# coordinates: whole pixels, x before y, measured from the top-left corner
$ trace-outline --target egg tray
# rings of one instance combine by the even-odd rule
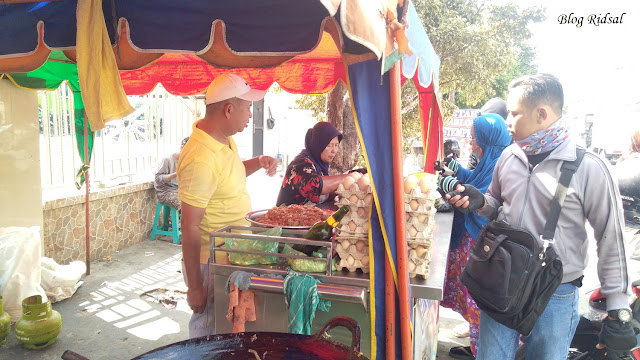
[[[409,254],[408,252],[409,259],[415,260],[414,261],[414,263],[418,263],[419,259],[421,261],[430,261],[432,255],[431,248],[425,248],[423,253],[420,256],[416,249],[409,249]]]
[[[419,246],[423,246],[429,248],[430,248],[433,242],[433,240],[431,237],[430,239],[414,240],[410,240],[408,241],[408,245],[409,249],[413,249]]]
[[[417,275],[418,276],[422,277],[423,279],[427,279],[429,275],[430,269],[430,261],[421,261],[420,259],[416,259],[414,260],[410,259],[409,261],[415,265],[415,267],[413,270],[409,270],[409,277],[414,279]],[[409,267],[411,268],[411,264]]]
[[[336,241],[341,243],[342,245],[346,242],[350,243],[351,244],[357,244],[358,241],[363,241],[367,247],[369,242],[368,237],[358,237],[343,235],[339,235],[337,236],[336,237]]]
[[[428,232],[432,233],[434,230],[435,225],[435,221],[433,219],[429,219],[431,220],[426,220],[428,221],[424,223],[416,222],[407,223],[406,227],[407,231],[413,227],[418,233],[422,232],[423,233]],[[414,235],[417,236],[419,235]]]
[[[357,199],[364,200],[366,196],[372,193],[372,189],[370,185],[366,186],[364,189],[360,189],[360,188],[357,184],[353,184],[348,190],[342,185],[344,184],[339,184],[335,192],[339,195],[344,198],[348,198],[352,195],[356,195]]]
[[[368,227],[364,227],[358,226],[353,230],[347,225],[349,224],[345,224],[338,228],[339,232],[340,231],[347,234],[351,234],[355,236],[365,237],[368,233],[369,229]]]
[[[412,208],[412,204],[405,202],[404,206],[405,208],[405,212],[412,214],[430,214],[430,213],[435,211],[435,200],[427,200],[423,203],[418,203],[417,207],[415,204]]]
[[[420,190],[419,186],[417,186],[408,193],[405,192],[404,196],[405,202],[409,202],[410,200],[415,199],[420,202],[421,201],[434,200],[441,196],[440,195],[435,186],[426,193],[424,193]]]
[[[424,242],[428,240],[432,240],[433,238],[433,231],[430,231],[426,230],[422,232],[419,232],[414,236],[407,235],[407,241],[420,241]]]
[[[427,266],[422,269],[421,269],[417,272],[409,272],[409,277],[412,279],[418,277],[419,277],[425,280],[428,279],[430,271],[430,270],[429,266]]]
[[[367,217],[363,218],[357,215],[357,211],[354,213],[350,213],[352,212],[347,213],[340,222],[340,225],[347,225],[352,221],[357,225],[355,226],[362,227],[368,229],[369,225],[369,218]]]
[[[350,256],[351,256],[356,260],[361,260],[364,256],[369,257],[368,250],[368,248],[366,253],[356,252],[358,251],[353,252],[349,251],[345,252],[346,251],[337,251],[338,255],[341,259],[347,259],[349,255]]]
[[[366,264],[367,265],[363,264],[362,260],[355,260],[353,264],[354,265],[348,265],[347,260],[345,259],[341,259],[336,263],[336,267],[338,271],[342,271],[343,267],[347,269],[351,272],[356,272],[359,268],[363,273],[368,274],[370,270],[369,267],[368,257],[366,257]]]
[[[339,227],[337,230],[337,236],[340,237],[352,237],[362,239],[368,239],[368,230],[364,230],[363,228],[359,227],[354,231],[350,231],[347,226],[346,230],[343,230],[343,227]]]
[[[421,224],[426,224],[435,223],[435,212],[432,214],[426,214],[406,213],[405,219],[406,217],[406,222],[408,225]]]
[[[369,248],[366,240],[360,240],[353,243],[349,240],[341,241],[338,240],[335,248],[338,253],[342,252],[343,253],[352,253],[369,254]],[[358,249],[358,242],[360,242],[361,249]]]
[[[436,211],[431,212],[433,213],[418,214],[412,213],[408,213],[406,217],[406,223],[412,225],[420,224],[429,225],[434,225],[435,223],[435,217]]]
[[[354,214],[357,214],[357,217],[362,218],[368,219],[370,216],[370,211],[371,207],[362,200],[360,200],[355,204],[344,198],[340,198],[335,204],[336,206],[340,207],[345,205],[348,206],[350,211],[347,214],[353,217],[356,217]]]

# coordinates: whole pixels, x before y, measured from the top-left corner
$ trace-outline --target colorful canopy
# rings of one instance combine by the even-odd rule
[[[144,94],[161,82],[169,92],[178,95],[201,94],[212,79],[223,71],[239,73],[253,86],[264,90],[276,81],[287,91],[295,93],[326,93],[339,79],[348,84],[353,100],[359,132],[374,187],[375,209],[372,219],[371,241],[375,262],[371,285],[372,293],[372,358],[385,359],[385,332],[384,263],[387,258],[393,267],[394,281],[408,281],[408,274],[397,274],[394,203],[403,201],[384,189],[399,185],[389,174],[394,165],[388,150],[392,148],[389,77],[384,71],[397,58],[392,55],[398,46],[403,53],[413,52],[402,59],[402,75],[413,80],[419,91],[427,165],[439,155],[442,137],[442,121],[438,107],[437,88],[439,62],[410,0],[360,1],[332,0],[211,1],[207,0],[131,0],[125,1],[101,0],[64,0],[23,4],[0,4],[0,73],[28,73],[24,75],[11,74],[11,79],[40,89],[39,81],[49,84],[56,81],[41,73],[32,72],[46,62],[52,50],[61,50],[71,60],[78,60],[77,75],[86,107],[101,107],[96,98],[111,98],[102,94],[103,88],[87,86],[89,79],[99,86],[105,78],[113,88],[121,87],[129,94]],[[108,54],[121,72],[117,82],[98,73],[109,68],[109,59],[93,67],[91,53],[106,47],[98,36],[106,38]],[[97,34],[94,42],[76,29],[87,26],[84,11],[90,11],[93,20],[90,29]],[[89,112],[93,129],[98,130],[108,119],[94,119]],[[401,349],[398,341],[395,353],[406,355],[412,349]]]

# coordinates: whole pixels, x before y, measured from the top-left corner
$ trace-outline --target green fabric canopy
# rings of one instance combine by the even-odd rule
[[[25,73],[14,73],[6,75],[18,86],[27,89],[38,90],[54,90],[58,88],[62,82],[66,81],[73,92],[74,106],[74,115],[77,148],[83,163],[82,167],[78,170],[76,180],[76,186],[79,190],[85,179],[84,174],[89,168],[95,134],[91,129],[89,123],[88,136],[88,151],[89,159],[85,160],[84,151],[84,126],[85,118],[84,105],[81,94],[77,68],[76,64],[72,62],[60,51],[52,51],[48,60],[39,68],[31,72]]]

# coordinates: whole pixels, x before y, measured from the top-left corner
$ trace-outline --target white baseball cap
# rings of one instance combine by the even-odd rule
[[[225,73],[215,78],[207,88],[205,99],[205,104],[207,105],[236,97],[248,101],[256,101],[261,99],[266,95],[266,90],[260,90],[252,89],[244,79],[236,74],[229,73]]]

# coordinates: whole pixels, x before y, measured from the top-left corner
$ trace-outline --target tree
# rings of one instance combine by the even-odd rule
[[[497,5],[484,3],[479,0],[412,0],[437,54],[441,61],[439,86],[444,99],[440,102],[442,115],[446,126],[457,106],[478,108],[489,98],[496,96],[504,98],[509,82],[520,75],[535,72],[535,68],[531,64],[534,58],[534,51],[528,44],[531,34],[528,25],[532,22],[538,22],[544,20],[544,12],[541,7],[519,8],[516,4]],[[421,134],[417,91],[411,81],[406,81],[402,89],[403,144],[405,152],[409,152],[411,143]],[[335,107],[331,102],[340,100],[340,96],[330,98],[315,96],[306,96],[296,103],[300,108],[311,109],[321,119],[323,103],[329,109]],[[327,121],[335,124],[339,121],[327,112]],[[349,100],[342,97],[343,104]]]
[[[516,4],[497,5],[480,3],[474,0],[415,0],[415,5],[436,52],[440,56],[441,64],[439,85],[444,97],[443,102],[454,104],[458,101],[468,104],[475,104],[486,98],[496,96],[496,92],[493,87],[497,78],[503,75],[502,81],[507,83],[511,80],[508,73],[516,66],[520,54],[526,51],[531,34],[528,26],[530,22],[538,22],[544,19],[543,8],[535,7],[520,9]],[[529,65],[532,58],[523,57],[524,65]]]
[[[330,169],[331,175],[341,174],[355,167],[358,161],[360,153],[360,144],[354,120],[353,113],[347,88],[343,82],[339,81],[333,89],[326,95],[326,118],[344,135],[338,152],[332,162]]]

